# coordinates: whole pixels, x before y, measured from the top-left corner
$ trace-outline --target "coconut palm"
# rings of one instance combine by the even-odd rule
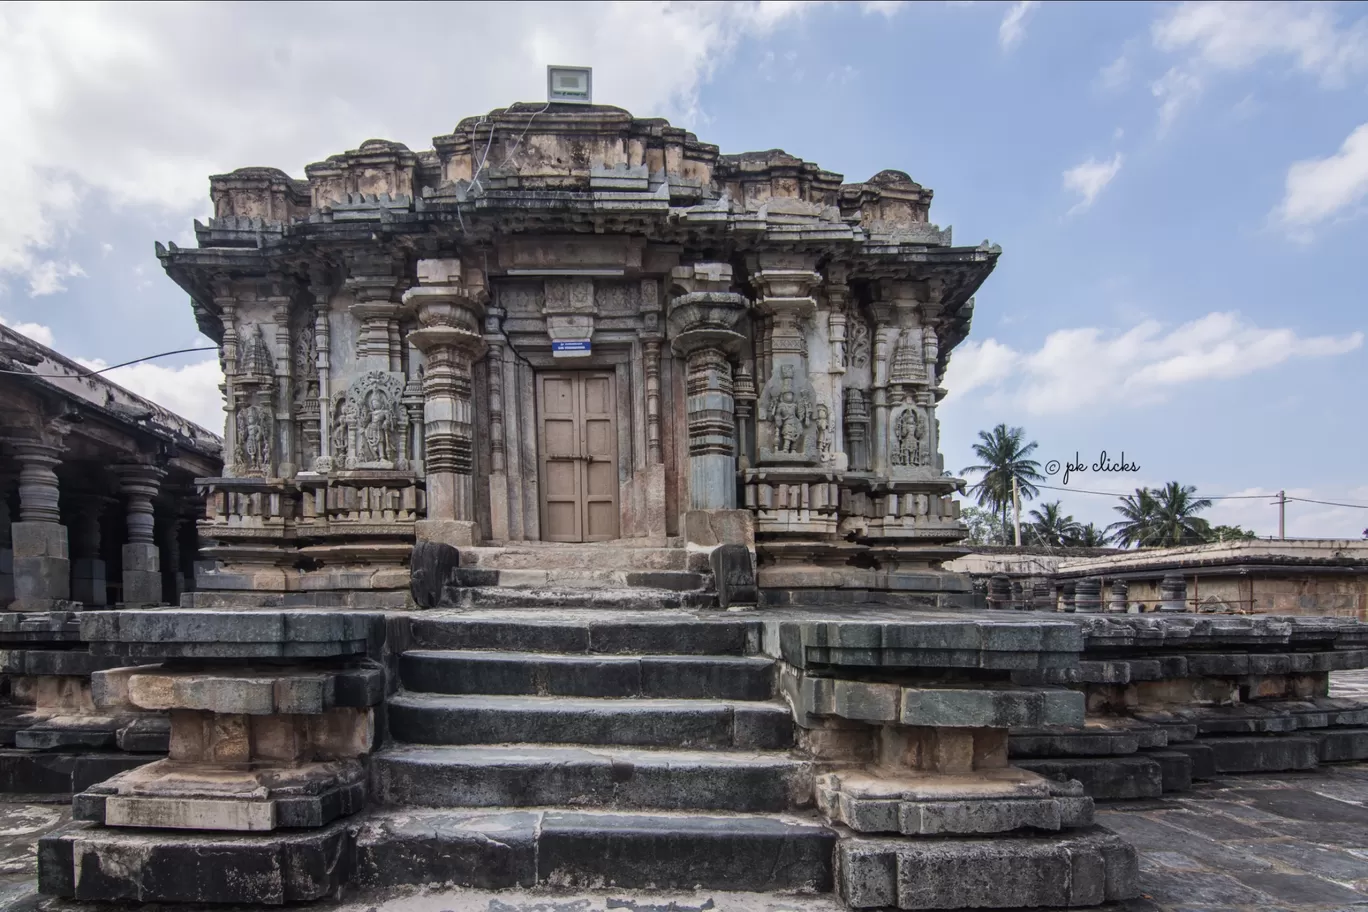
[[[1175,546],[1200,543],[1208,540],[1210,536],[1210,523],[1194,514],[1213,506],[1210,499],[1194,497],[1197,488],[1172,481],[1155,492],[1156,503],[1154,543],[1163,546]]]
[[[1124,547],[1142,547],[1152,544],[1155,534],[1158,505],[1153,492],[1147,488],[1137,488],[1134,494],[1122,496],[1120,505],[1114,509],[1122,515],[1123,519],[1108,526],[1106,530],[1116,542]]]
[[[1091,522],[1083,526],[1079,526],[1072,539],[1065,544],[1078,547],[1105,547],[1109,542],[1110,538],[1106,531],[1099,528]]]
[[[1049,546],[1062,547],[1071,542],[1082,527],[1071,515],[1064,514],[1059,501],[1040,504],[1040,509],[1032,509],[1029,514],[1031,520],[1030,529],[1031,537],[1038,543]]]
[[[1036,442],[1024,442],[1024,429],[1019,427],[1011,428],[1004,424],[1000,424],[990,431],[979,431],[979,441],[971,449],[983,463],[962,469],[963,474],[976,473],[982,477],[967,490],[976,497],[979,505],[991,510],[1000,516],[1004,542],[1009,539],[1007,517],[1012,501],[1012,478],[1016,477],[1021,499],[1031,499],[1039,493],[1033,482],[1043,482],[1038,461],[1028,458],[1038,446]]]

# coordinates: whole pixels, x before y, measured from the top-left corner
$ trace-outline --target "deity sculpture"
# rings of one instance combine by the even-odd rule
[[[901,413],[896,421],[894,429],[894,446],[890,458],[892,464],[899,466],[921,466],[920,442],[924,434],[922,425],[913,409],[909,408]]]
[[[835,462],[836,456],[834,434],[830,424],[830,412],[827,406],[819,403],[816,410],[816,421],[818,449],[821,460],[826,463]]]
[[[387,462],[392,460],[392,450],[390,442],[390,436],[393,424],[390,404],[379,390],[372,390],[362,403],[359,418],[362,434],[359,442],[360,460],[364,462]]]
[[[270,418],[266,409],[257,403],[239,411],[237,418],[238,444],[238,461],[248,472],[265,473],[269,471],[271,459],[270,430]]]
[[[770,400],[762,417],[772,423],[776,453],[800,453],[805,430],[814,418],[811,401],[807,393],[797,394],[792,389],[793,368],[785,365],[781,370],[783,388],[779,395]]]

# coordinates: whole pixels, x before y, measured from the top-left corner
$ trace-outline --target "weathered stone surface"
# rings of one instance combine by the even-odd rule
[[[725,609],[758,605],[759,597],[751,550],[744,544],[723,544],[713,549],[709,557],[720,608]]]
[[[1077,780],[1083,784],[1084,790],[1089,797],[1099,800],[1150,798],[1160,797],[1163,791],[1162,768],[1157,761],[1145,755],[1138,754],[1133,756],[1091,758],[1023,759],[1014,761],[1016,766],[1059,781]]]
[[[341,822],[322,829],[246,837],[221,834],[147,832],[96,827],[85,823],[74,823],[41,839],[39,846],[39,888],[43,893],[83,901],[129,901],[139,903],[232,903],[274,905],[319,899],[335,892],[351,876],[351,834]]]
[[[443,592],[447,586],[457,584],[457,572],[460,555],[457,548],[444,542],[421,540],[415,542],[410,562],[410,592],[415,603],[422,608],[436,608],[441,601]]]
[[[781,754],[588,747],[516,745],[512,746],[416,747],[382,752],[372,760],[376,801],[387,805],[441,807],[593,807],[629,809],[760,811],[781,812],[811,804],[812,797],[810,763]]]
[[[364,888],[378,889],[434,883],[489,889],[532,887],[537,883],[536,845],[541,813],[521,811],[418,812],[395,815],[375,815],[361,822],[356,831],[356,883]]]
[[[851,908],[926,910],[961,908],[1075,907],[1133,898],[1139,894],[1137,861],[1133,848],[1100,826],[1074,835],[1034,838],[905,840],[863,837],[842,840],[838,847],[839,893]]]

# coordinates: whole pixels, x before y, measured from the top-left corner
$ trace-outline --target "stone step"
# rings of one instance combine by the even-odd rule
[[[520,589],[629,589],[636,588],[685,592],[698,591],[710,588],[712,580],[710,576],[703,573],[680,570],[637,570],[587,569],[583,567],[555,569],[503,569],[461,568],[456,571],[456,582],[463,587],[494,587]]]
[[[784,816],[620,813],[549,809],[542,811],[513,810],[469,811],[398,811],[374,813],[358,823],[355,851],[357,883],[366,890],[433,883],[488,889],[547,887],[558,890],[586,888],[814,893],[833,890],[836,834],[810,817]]]
[[[383,805],[433,807],[555,807],[673,810],[717,810],[739,812],[781,812],[812,804],[812,764],[779,753],[664,750],[515,745],[495,746],[395,747],[372,757],[372,786],[374,798]]]
[[[757,656],[674,656],[577,655],[471,651],[440,651],[416,650],[402,654],[399,665],[401,681],[408,691],[449,694],[515,694],[617,698],[636,697],[682,699],[770,700],[774,695],[774,660]]]
[[[794,735],[789,708],[776,702],[640,699],[610,699],[493,695],[439,695],[404,693],[391,698],[388,704],[390,733],[396,740],[416,744],[580,744],[648,746],[700,749],[774,750],[792,747]]]
[[[1029,759],[1013,759],[1012,765],[1060,782],[1075,780],[1081,782],[1087,795],[1096,800],[1123,800],[1161,797],[1164,789],[1163,768],[1158,761],[1141,753],[1128,756],[1072,758]]]
[[[608,570],[642,572],[655,571],[707,571],[707,553],[678,547],[639,547],[631,545],[631,540],[586,544],[520,543],[499,547],[472,547],[460,549],[460,567],[496,570],[579,570],[592,567],[597,570]]]
[[[668,589],[641,587],[594,588],[557,585],[541,588],[518,588],[498,586],[447,587],[442,594],[440,607],[454,609],[570,609],[648,611],[712,608],[716,606],[716,594],[700,590],[684,592]]]
[[[717,613],[653,612],[561,612],[483,612],[443,617],[415,617],[411,623],[412,647],[419,649],[495,650],[526,652],[608,655],[619,654],[654,655],[741,655],[759,651],[760,622]]]

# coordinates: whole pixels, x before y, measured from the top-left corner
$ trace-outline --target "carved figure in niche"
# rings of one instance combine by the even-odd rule
[[[834,462],[836,457],[834,435],[830,422],[830,413],[828,407],[823,404],[819,404],[816,409],[816,421],[818,449],[821,460],[828,463]]]
[[[348,452],[348,426],[345,414],[345,395],[340,395],[335,399],[334,416],[330,433],[332,458],[337,466],[344,465]]]
[[[338,405],[339,417],[332,430],[335,459],[346,455],[343,463],[348,469],[363,468],[407,468],[407,459],[400,440],[404,419],[402,404],[404,381],[396,375],[381,371],[371,371],[361,376],[340,399]]]
[[[782,366],[781,373],[783,388],[781,393],[770,401],[764,417],[771,422],[774,430],[776,452],[787,453],[799,453],[806,426],[813,421],[813,410],[808,393],[797,394],[792,390],[793,366]]]
[[[294,389],[296,402],[301,404],[311,398],[318,397],[318,382],[317,353],[314,329],[311,323],[307,323],[300,328],[295,344],[294,359],[295,384]]]
[[[847,345],[847,359],[846,366],[858,369],[862,369],[868,366],[870,357],[870,331],[868,326],[863,320],[856,318],[850,324],[850,333]]]
[[[266,473],[270,471],[271,457],[271,420],[268,410],[259,404],[253,404],[239,411],[237,417],[238,462],[247,471],[253,473]]]
[[[362,434],[359,440],[360,460],[364,462],[387,462],[392,460],[392,454],[390,438],[394,422],[389,403],[380,391],[373,389],[362,403],[359,414],[359,423],[362,429]]]
[[[256,323],[251,332],[246,334],[238,353],[238,373],[244,375],[262,377],[274,377],[274,359],[266,342],[262,325]]]
[[[894,428],[894,447],[890,458],[893,465],[904,466],[918,466],[922,464],[920,442],[924,434],[924,428],[913,408],[907,408],[897,418]]]

